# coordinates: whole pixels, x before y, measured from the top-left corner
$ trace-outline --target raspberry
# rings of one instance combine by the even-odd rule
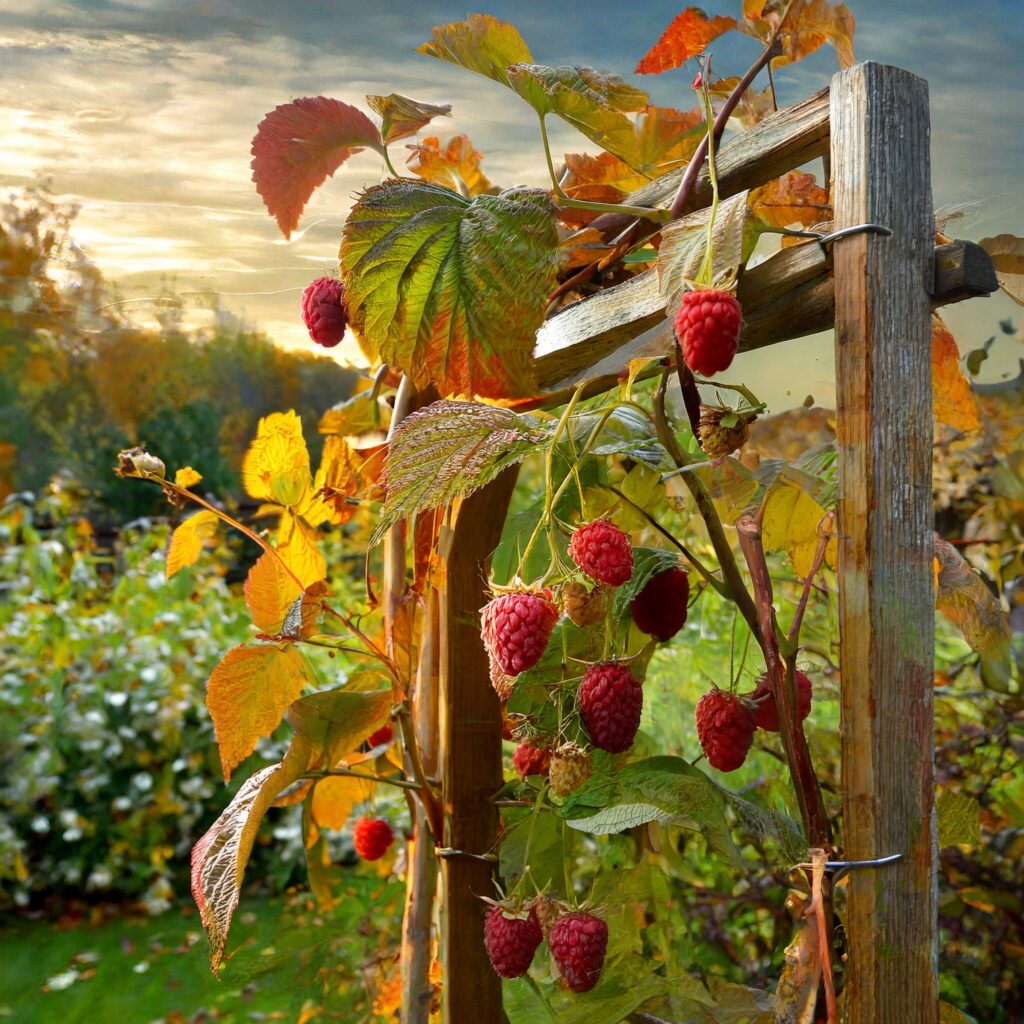
[[[529,741],[518,745],[513,754],[513,766],[520,779],[524,779],[529,775],[547,775],[550,766],[551,752],[548,747],[536,745]]]
[[[613,663],[601,663],[590,667],[584,675],[579,687],[576,700],[582,719],[596,747],[612,753],[620,753],[631,747],[639,726],[643,699],[643,693],[640,684],[626,667]]]
[[[568,743],[558,748],[552,753],[549,770],[549,783],[551,791],[559,797],[567,797],[585,783],[590,777],[592,770],[592,762],[589,753],[574,743]]]
[[[387,821],[381,818],[373,819],[361,816],[355,823],[353,829],[353,840],[356,853],[362,859],[368,861],[376,861],[385,855],[393,840],[393,833],[391,827]]]
[[[302,317],[312,340],[323,347],[332,348],[342,340],[347,326],[347,311],[343,282],[327,277],[321,277],[309,284],[303,292],[301,303]]]
[[[741,323],[741,307],[733,294],[723,290],[701,289],[684,292],[674,321],[675,332],[680,344],[685,363],[693,372],[706,377],[725,370],[729,367],[738,349]]]
[[[570,990],[579,993],[589,991],[597,984],[604,964],[608,940],[608,928],[606,922],[590,914],[582,912],[573,912],[563,916],[552,926],[548,938],[548,944],[556,964]]]
[[[610,592],[607,587],[599,584],[589,591],[584,584],[577,581],[571,581],[562,587],[561,596],[564,612],[573,623],[581,628],[594,625],[605,619],[610,603]]]
[[[689,584],[687,573],[682,568],[672,568],[652,576],[633,600],[630,607],[633,620],[639,629],[660,641],[668,641],[685,625],[688,610]]]
[[[718,770],[725,772],[733,771],[742,765],[751,746],[755,729],[753,714],[739,697],[716,689],[703,695],[696,707],[695,715],[698,738],[709,763]]]
[[[766,675],[758,679],[756,689],[748,695],[749,699],[758,705],[752,714],[756,726],[766,731],[779,732],[780,724],[777,704],[769,686]],[[799,721],[803,721],[810,713],[812,701],[812,683],[807,675],[797,670],[795,674],[798,702]]]
[[[537,948],[544,938],[535,910],[512,912],[497,906],[492,906],[485,917],[484,934],[485,949],[495,971],[500,977],[509,979],[525,975],[531,964]]]
[[[745,444],[749,435],[748,424],[758,417],[750,413],[741,414],[727,408],[702,405],[699,426],[699,435],[701,444],[708,458],[719,458],[728,455]],[[725,416],[733,417],[732,426],[724,426],[722,422]]]
[[[393,738],[393,729],[390,724],[386,724],[371,734],[366,741],[371,748],[384,744],[389,744]]]
[[[632,574],[633,556],[629,538],[622,530],[605,520],[595,520],[577,527],[571,538],[568,549],[569,555],[585,574],[597,582],[617,586],[626,582]]]
[[[514,676],[533,667],[541,658],[560,612],[551,599],[551,590],[543,591],[520,591],[503,594],[490,601],[481,611],[481,632],[485,648],[503,674]],[[492,683],[496,677],[492,671]]]

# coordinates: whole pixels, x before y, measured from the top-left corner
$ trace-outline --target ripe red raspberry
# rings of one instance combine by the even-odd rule
[[[582,912],[574,912],[562,916],[552,927],[548,936],[548,944],[556,964],[570,990],[579,993],[589,991],[597,984],[604,964],[608,940],[608,928],[606,922],[592,915]]]
[[[729,772],[738,768],[743,764],[752,743],[755,726],[752,713],[738,696],[716,689],[703,695],[696,707],[695,716],[699,742],[710,764],[720,771]]]
[[[686,623],[690,588],[687,574],[682,568],[670,568],[651,577],[631,603],[631,614],[634,622],[640,630],[661,641],[669,641]]]
[[[588,576],[598,582],[618,586],[626,582],[632,574],[633,560],[632,549],[628,535],[615,525],[605,520],[595,520],[577,527],[570,540],[568,553],[577,566]]]
[[[524,779],[529,775],[547,776],[551,759],[551,750],[535,741],[528,741],[518,745],[513,754],[513,766],[520,779]]]
[[[393,738],[393,729],[390,724],[386,724],[374,732],[367,738],[367,742],[371,748],[384,744],[389,744]]]
[[[379,818],[373,819],[361,816],[355,823],[353,829],[353,840],[356,853],[362,859],[368,861],[376,861],[385,855],[393,840],[393,833],[390,825],[386,820]]]
[[[631,747],[639,726],[643,697],[641,685],[625,666],[613,663],[602,663],[591,666],[584,675],[577,693],[577,705],[582,719],[596,747],[612,753],[620,753]]]
[[[590,778],[592,771],[592,761],[589,753],[574,743],[566,743],[552,753],[549,771],[549,783],[552,793],[563,798],[568,796],[580,787]]]
[[[534,910],[514,912],[493,905],[486,914],[484,929],[484,944],[489,958],[496,972],[500,977],[509,979],[525,975],[531,964],[537,948],[543,940],[541,926]]]
[[[589,591],[585,585],[578,581],[570,581],[563,586],[561,593],[562,606],[565,613],[574,624],[582,628],[594,625],[603,620],[607,614],[610,604],[611,591],[607,586],[599,584]]]
[[[343,338],[347,325],[347,311],[343,282],[327,277],[321,277],[309,284],[303,292],[301,304],[302,317],[312,340],[323,347],[328,348],[336,346]]]
[[[490,601],[481,611],[481,634],[486,649],[503,673],[514,676],[533,667],[541,658],[559,615],[558,607],[551,599],[551,590],[542,591],[522,591],[503,594]]]
[[[748,695],[749,699],[758,705],[752,713],[755,725],[765,731],[779,732],[780,724],[777,704],[768,683],[766,675],[758,679],[756,688]],[[812,683],[807,675],[797,669],[795,674],[798,702],[799,721],[803,721],[810,713],[812,701]]]
[[[725,370],[729,367],[738,349],[741,324],[741,307],[733,294],[724,290],[700,289],[684,292],[674,323],[675,332],[681,346],[685,363],[693,372],[706,377]]]

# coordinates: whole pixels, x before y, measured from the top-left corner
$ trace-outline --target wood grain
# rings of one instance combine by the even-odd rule
[[[891,227],[893,236],[860,235],[840,240],[834,247],[837,413],[839,472],[838,534],[842,692],[841,708],[844,852],[852,860],[902,853],[898,865],[851,873],[845,921],[849,952],[845,992],[849,1024],[934,1024],[938,1021],[936,863],[933,762],[933,645],[934,611],[931,530],[932,412],[929,291],[934,283],[934,228],[931,200],[927,83],[901,69],[867,62],[835,75],[831,89],[832,163],[836,227],[872,221]]]

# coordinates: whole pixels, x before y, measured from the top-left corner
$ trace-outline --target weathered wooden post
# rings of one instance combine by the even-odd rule
[[[891,237],[866,232],[838,240],[833,250],[839,478],[838,516],[842,710],[843,826],[847,859],[869,859],[900,852],[897,865],[851,873],[846,920],[849,960],[845,991],[849,1024],[934,1024],[938,1019],[936,857],[933,767],[933,595],[931,483],[932,422],[930,297],[934,273],[934,230],[930,181],[928,89],[925,81],[895,67],[866,62],[835,75],[831,89],[833,202],[836,229],[872,222],[892,229]]]

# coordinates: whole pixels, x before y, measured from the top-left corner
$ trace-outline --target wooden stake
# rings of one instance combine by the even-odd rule
[[[932,414],[929,287],[934,278],[927,83],[902,69],[867,62],[835,75],[831,89],[833,197],[836,229],[870,221],[891,228],[891,238],[865,233],[839,240],[834,244],[837,404],[840,494],[838,512],[842,694],[843,820],[846,858],[860,860],[901,853],[900,863],[851,873],[845,923],[849,952],[845,994],[849,1024],[934,1024],[938,1021],[936,859],[933,764],[933,644],[934,610],[931,528]]]

